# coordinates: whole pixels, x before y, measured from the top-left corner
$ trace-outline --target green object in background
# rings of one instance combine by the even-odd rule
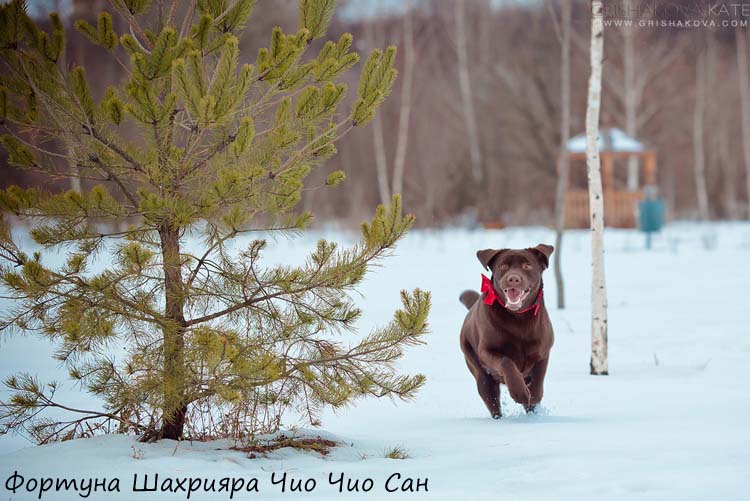
[[[651,235],[655,232],[659,231],[663,227],[665,220],[665,205],[663,199],[653,198],[648,198],[638,203],[638,225],[640,230],[646,234],[646,248],[651,249]]]

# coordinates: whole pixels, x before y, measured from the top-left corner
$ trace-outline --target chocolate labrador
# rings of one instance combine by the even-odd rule
[[[476,380],[478,392],[494,419],[500,418],[499,384],[506,384],[513,400],[523,405],[528,413],[542,400],[544,382],[550,350],[554,341],[552,326],[544,304],[542,274],[549,264],[549,258],[555,248],[542,244],[533,248],[521,249],[486,249],[476,252],[480,263],[492,274],[491,279],[482,274],[482,294],[469,290],[461,293],[460,300],[469,310],[462,327],[460,341],[467,365]]]

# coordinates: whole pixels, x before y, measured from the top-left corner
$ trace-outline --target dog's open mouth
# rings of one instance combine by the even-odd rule
[[[520,288],[511,287],[503,290],[506,297],[506,308],[513,310],[517,310],[519,309],[530,292],[530,289],[521,290]]]

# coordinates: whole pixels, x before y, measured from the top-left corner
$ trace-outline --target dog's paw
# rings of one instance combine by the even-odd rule
[[[516,402],[526,407],[531,405],[531,393],[527,387],[523,386],[522,388],[515,391],[509,388],[509,391],[512,399]]]
[[[501,418],[501,414],[498,413],[496,414],[493,413],[492,416],[493,419],[497,420]]]

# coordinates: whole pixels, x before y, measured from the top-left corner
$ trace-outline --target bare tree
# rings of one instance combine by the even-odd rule
[[[747,187],[748,207],[748,217],[750,220],[750,84],[748,81],[748,65],[747,44],[745,31],[738,28],[735,30],[736,50],[736,54],[739,77],[738,79],[740,96],[741,112],[741,125],[743,152]]]
[[[385,205],[391,197],[385,144],[384,139],[382,123],[383,119],[382,115],[384,110],[382,108],[373,120],[372,129],[374,153],[379,198],[381,203]],[[369,21],[365,23],[365,40],[371,46],[377,46],[378,42],[375,32],[375,21]]]
[[[639,96],[639,90],[635,84],[635,33],[632,28],[626,27],[624,32],[623,55],[625,126],[626,133],[631,137],[637,137],[637,116]],[[628,189],[633,190],[637,189],[639,184],[639,162],[637,157],[633,156],[628,159],[627,172],[627,185]]]
[[[458,61],[458,72],[463,114],[465,123],[471,162],[471,171],[475,182],[480,182],[483,178],[481,154],[476,116],[474,108],[471,81],[469,70],[466,29],[465,14],[465,0],[455,0],[455,28],[456,46]]]
[[[373,135],[373,143],[375,155],[376,169],[379,193],[381,203],[385,204],[390,198],[391,194],[388,181],[388,173],[386,153],[383,134],[382,120],[382,116],[376,116],[373,121],[372,133]]]
[[[607,58],[606,78],[602,81],[609,97],[619,112],[616,116],[616,122],[621,124],[627,134],[637,139],[643,128],[665,105],[667,100],[685,100],[687,96],[682,92],[672,92],[668,95],[659,95],[648,101],[644,98],[649,87],[654,87],[659,80],[668,80],[673,77],[672,71],[675,65],[686,49],[681,39],[652,37],[648,40],[634,26],[623,26],[611,32],[613,34],[621,33],[622,39],[612,46],[622,47],[622,60],[620,65],[615,58]],[[627,161],[627,186],[631,191],[639,187],[639,159],[631,156]],[[634,0],[629,0],[625,3],[630,12],[637,12]],[[583,49],[587,49],[579,37],[575,37],[576,44]],[[637,46],[637,41],[641,41],[641,47]]]
[[[603,47],[603,6],[601,0],[593,0],[592,5],[592,16],[590,54],[591,72],[589,82],[586,119],[586,148],[592,245],[592,347],[590,369],[592,375],[608,375],[607,342],[607,306],[604,264],[604,243],[603,239],[604,223],[604,205],[598,141],[601,100]]]
[[[571,0],[562,0],[561,5],[562,10],[561,19],[561,84],[560,93],[561,97],[560,146],[558,165],[558,176],[556,188],[555,210],[556,226],[555,253],[554,264],[557,289],[557,307],[563,309],[565,305],[564,283],[561,266],[562,245],[565,226],[565,196],[568,184],[570,161],[567,148],[570,132],[570,51],[571,13]]]
[[[723,120],[719,123],[717,132],[714,137],[715,139],[718,161],[722,174],[721,198],[724,202],[725,212],[726,217],[733,220],[740,218],[740,213],[737,202],[735,181],[737,177],[735,162],[731,155],[729,121]]]
[[[704,221],[709,219],[709,211],[705,169],[704,132],[705,99],[706,89],[706,53],[702,46],[698,53],[695,70],[696,80],[694,113],[693,116],[693,154],[694,176],[699,218]]]
[[[388,163],[382,123],[383,117],[376,117],[372,130],[374,147],[379,196],[382,203],[386,204],[394,193],[403,194],[407,147],[408,145],[411,108],[411,99],[415,61],[415,46],[414,42],[411,1],[407,0],[407,8],[403,17],[403,28],[404,42],[399,51],[404,57],[404,61],[401,80],[401,89],[400,104],[393,169],[391,177]],[[373,23],[368,22],[366,31],[368,39],[376,46],[375,36],[373,32]]]
[[[403,194],[404,174],[409,133],[409,124],[411,108],[411,98],[413,77],[415,62],[415,52],[412,17],[413,15],[410,2],[407,2],[407,9],[403,18],[404,41],[400,51],[404,56],[404,65],[402,75],[402,87],[397,139],[393,174],[392,193]]]
[[[371,203],[389,201],[392,192],[402,192],[410,209],[416,211],[419,225],[444,223],[476,207],[477,175],[481,176],[482,215],[509,224],[548,224],[557,227],[559,189],[560,168],[557,164],[563,139],[562,62],[562,1],[528,2],[484,0],[426,1],[409,0],[410,10],[384,8],[378,3],[376,15],[336,17],[333,29],[352,32],[363,46],[383,45],[386,38],[399,46],[397,64],[400,75],[393,92],[370,130],[355,130],[338,145],[342,154],[326,166],[346,169],[349,189],[322,196],[316,191],[305,192],[305,206],[323,218],[343,218],[352,223],[368,214]],[[601,123],[620,127],[658,151],[660,190],[675,217],[684,218],[696,214],[693,130],[697,64],[693,45],[706,30],[640,29],[607,26],[607,50],[603,64]],[[703,126],[705,180],[711,217],[738,215],[746,218],[746,190],[750,196],[750,92],[747,31],[730,29],[715,29],[717,73],[711,70],[710,53],[706,57],[706,80]],[[583,130],[585,113],[575,113],[585,107],[590,49],[589,33],[575,22],[590,11],[589,2],[571,0],[570,61],[570,135]],[[239,43],[243,53],[249,54],[266,41],[272,26],[295,27],[298,0],[275,0],[273,9],[249,24]],[[123,75],[120,65],[105,66],[103,53],[84,44],[81,52],[73,32],[65,63],[85,65],[97,100],[110,83]],[[67,178],[52,179],[2,163],[0,184],[44,185],[54,191],[74,186]],[[35,10],[58,3],[77,18],[88,18],[90,7],[106,0],[45,0]],[[586,179],[574,161],[569,167],[569,185],[583,185]],[[629,180],[631,187],[638,181],[631,166]],[[122,130],[129,140],[138,141],[131,130]],[[177,3],[178,14],[191,2]],[[127,33],[127,22],[114,30]],[[311,174],[323,182],[324,172]],[[72,171],[61,162],[60,171]]]
[[[722,95],[731,96],[736,90],[737,63],[735,57],[729,58],[722,57],[721,45],[724,39],[719,30],[709,30],[706,53],[706,73],[712,80],[711,90],[712,102],[707,108],[704,128],[706,132],[706,159],[707,175],[720,176],[720,182],[711,182],[711,177],[707,179],[709,200],[714,201],[713,209],[716,215],[733,220],[742,218],[737,198],[737,181],[742,177],[737,168],[735,153],[732,148],[736,139],[741,139],[741,133],[733,133],[736,129],[735,122],[739,119],[740,111],[735,100],[721,99],[713,99],[713,96]]]

